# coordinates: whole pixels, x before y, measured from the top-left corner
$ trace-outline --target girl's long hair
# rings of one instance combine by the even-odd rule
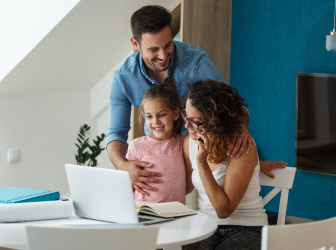
[[[143,107],[144,102],[147,100],[152,100],[154,99],[159,100],[165,102],[172,111],[176,109],[180,109],[181,107],[180,100],[177,88],[175,82],[174,78],[168,77],[170,78],[166,78],[162,84],[152,87],[147,90],[143,96],[140,106],[141,115],[140,118],[143,119],[144,112]],[[179,115],[179,118],[174,122],[173,129],[173,135],[176,135],[181,133],[183,122],[181,115]]]

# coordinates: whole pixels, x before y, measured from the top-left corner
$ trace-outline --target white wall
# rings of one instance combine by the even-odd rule
[[[0,81],[7,75],[9,71],[19,63],[41,40],[79,1],[79,0],[7,0],[1,0],[0,5]]]
[[[64,163],[76,163],[74,154],[76,137],[80,126],[87,122],[92,128],[92,137],[102,133],[107,133],[109,116],[108,112],[109,90],[114,70],[125,58],[131,51],[129,19],[132,12],[142,6],[149,4],[160,4],[170,9],[178,0],[140,0],[131,5],[118,0],[116,4],[118,8],[114,8],[111,13],[119,30],[111,30],[111,25],[105,24],[109,28],[104,29],[107,34],[118,34],[114,45],[110,47],[116,50],[111,54],[116,62],[106,74],[101,76],[98,82],[92,81],[90,90],[84,86],[82,81],[77,80],[82,90],[73,90],[74,79],[64,72],[62,67],[58,68],[34,59],[27,64],[36,63],[36,71],[27,71],[29,76],[34,74],[34,78],[29,78],[21,72],[20,77],[12,77],[15,81],[9,82],[15,86],[11,92],[0,92],[0,188],[11,186],[58,190],[62,193],[69,192],[64,169]],[[7,164],[7,149],[19,148],[21,153],[19,162]],[[53,84],[50,77],[44,80],[41,67],[49,68],[54,78],[62,74],[67,81],[57,81]],[[103,152],[98,159],[101,167],[113,167],[108,158],[106,152]],[[80,1],[72,13],[76,13],[76,8],[92,4],[93,0]],[[62,91],[52,90],[56,83],[66,86]],[[81,72],[94,72],[92,68],[80,67]],[[51,41],[53,37],[49,34],[46,39]],[[93,61],[97,64],[100,60],[94,57]],[[73,66],[79,67],[80,63],[73,63]],[[87,52],[96,52],[96,47]],[[81,61],[83,57],[74,57]],[[5,82],[1,87],[8,87]],[[92,79],[89,74],[87,79]],[[77,78],[82,77],[78,73]],[[61,39],[61,35],[56,38]],[[36,46],[41,46],[42,42]]]
[[[76,148],[74,144],[77,137],[79,127],[85,123],[92,125],[92,134],[94,135],[97,130],[95,123],[90,114],[89,91],[79,91],[77,92],[53,93],[25,94],[21,95],[1,96],[0,103],[0,188],[11,186],[57,190],[63,193],[67,191],[67,184],[65,176],[64,167],[64,163],[75,163],[75,157],[73,152]],[[16,163],[7,164],[7,150],[13,148],[20,148],[20,161]]]

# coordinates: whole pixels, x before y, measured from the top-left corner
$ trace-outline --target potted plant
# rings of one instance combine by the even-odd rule
[[[77,140],[78,143],[75,143],[75,144],[77,148],[77,152],[75,155],[76,161],[78,165],[84,165],[93,167],[97,166],[97,159],[96,159],[100,153],[104,150],[104,148],[100,146],[101,142],[104,140],[105,136],[104,132],[99,136],[96,137],[96,140],[92,140],[94,144],[90,144],[89,140],[91,139],[89,137],[91,133],[91,130],[90,132],[91,127],[86,124],[85,124],[81,126],[80,127]]]

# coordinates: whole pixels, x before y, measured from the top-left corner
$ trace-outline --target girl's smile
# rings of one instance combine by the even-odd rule
[[[151,132],[152,133],[151,138],[158,140],[167,140],[172,138],[173,132],[174,121],[178,119],[179,115],[178,109],[174,110],[174,111],[170,109],[166,102],[156,99],[149,99],[144,102],[143,107],[144,112],[145,116],[146,125]]]

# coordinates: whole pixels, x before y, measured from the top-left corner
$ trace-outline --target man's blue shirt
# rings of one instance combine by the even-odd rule
[[[113,77],[110,92],[110,105],[109,109],[110,119],[109,127],[106,139],[106,146],[112,141],[116,140],[122,142],[127,145],[128,133],[130,129],[130,124],[131,104],[139,108],[142,98],[148,88],[160,84],[149,77],[146,73],[144,63],[140,53],[136,52],[129,56],[125,61],[122,66],[115,71]],[[175,79],[181,102],[183,108],[185,105],[186,99],[185,99],[191,85],[200,80],[210,79],[225,83],[226,82],[221,74],[202,49],[186,43],[174,41],[174,49],[167,74]],[[145,125],[145,131],[147,135],[151,134]],[[186,134],[188,132],[183,128],[182,132]]]

